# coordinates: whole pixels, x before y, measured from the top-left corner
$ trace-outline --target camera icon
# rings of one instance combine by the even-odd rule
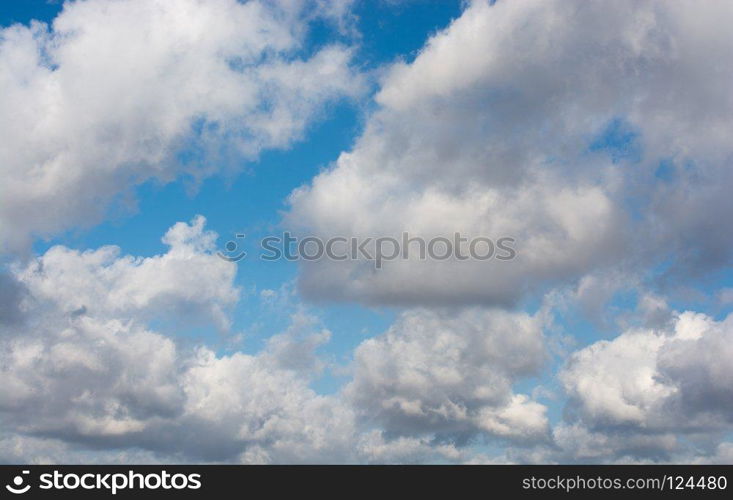
[[[6,485],[6,489],[10,492],[14,494],[23,494],[29,491],[31,487],[28,483],[24,487],[23,485],[25,480],[26,479],[22,476],[30,474],[30,470],[23,470],[22,475],[18,475],[14,477],[12,481],[13,485]]]

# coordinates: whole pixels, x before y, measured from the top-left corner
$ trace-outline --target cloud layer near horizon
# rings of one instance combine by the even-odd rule
[[[162,237],[169,249],[161,255],[144,258],[121,255],[115,246],[81,252],[58,246],[2,277],[11,286],[1,305],[7,311],[0,326],[0,410],[7,447],[0,460],[61,461],[89,460],[230,461],[258,463],[456,461],[556,461],[630,459],[696,459],[678,439],[684,435],[709,451],[707,457],[716,454],[715,438],[730,429],[730,319],[719,322],[697,312],[673,313],[663,328],[631,329],[611,341],[603,340],[574,352],[560,374],[574,417],[554,426],[546,418],[547,407],[531,395],[513,392],[516,384],[545,370],[549,355],[546,335],[553,321],[546,307],[535,315],[481,308],[443,310],[415,309],[404,311],[386,332],[364,341],[355,349],[350,382],[334,395],[318,395],[310,386],[325,366],[316,351],[332,337],[316,318],[301,310],[292,313],[290,328],[271,338],[260,352],[224,354],[165,335],[187,324],[210,324],[227,332],[228,314],[240,295],[234,284],[236,266],[215,256],[215,234],[205,230],[205,220],[199,216],[189,223],[177,223]],[[506,453],[498,458],[479,455],[468,446],[487,439],[506,444]]]

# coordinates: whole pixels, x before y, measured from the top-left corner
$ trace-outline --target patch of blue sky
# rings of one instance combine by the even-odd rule
[[[665,158],[660,161],[654,173],[655,178],[661,181],[666,182],[670,182],[674,181],[677,175],[677,168],[673,159]]]
[[[617,117],[610,121],[601,132],[598,136],[593,139],[589,148],[591,152],[596,152],[600,151],[608,154],[614,163],[618,163],[622,161],[637,163],[642,160],[642,150],[639,132],[627,121],[622,118]]]
[[[24,0],[16,2],[3,2],[2,10],[0,8],[0,26],[7,26],[18,23],[27,25],[34,20],[50,23],[53,19],[60,11],[62,7],[62,0]]]
[[[359,30],[362,35],[358,57],[368,67],[375,67],[400,59],[410,63],[416,57],[428,38],[447,26],[461,14],[463,1],[457,0],[363,1],[357,2],[355,13],[358,19]]]

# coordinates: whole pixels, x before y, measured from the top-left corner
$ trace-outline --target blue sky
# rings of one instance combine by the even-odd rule
[[[95,0],[63,2],[7,1],[0,9],[0,64],[11,76],[1,81],[6,187],[0,194],[1,278],[0,336],[7,357],[8,394],[0,392],[0,443],[22,443],[27,455],[0,454],[0,462],[51,456],[67,461],[159,460],[273,462],[536,462],[729,461],[733,455],[726,346],[731,334],[733,232],[728,227],[731,149],[726,140],[730,91],[716,57],[729,57],[730,37],[714,36],[733,12],[722,6],[704,7],[699,27],[690,21],[685,0],[647,6],[515,1],[235,2]],[[415,231],[426,238],[454,233],[515,237],[519,257],[507,263],[394,261],[376,272],[367,262],[269,262],[258,259],[260,239],[287,230],[299,235],[377,237]],[[25,429],[19,407],[31,408],[53,391],[62,394]],[[172,436],[200,432],[212,447],[198,455],[196,440],[160,443],[160,425]],[[231,266],[215,255],[233,240],[249,256]],[[657,30],[631,23],[639,15],[649,16]],[[119,255],[98,250],[108,245],[119,247]]]

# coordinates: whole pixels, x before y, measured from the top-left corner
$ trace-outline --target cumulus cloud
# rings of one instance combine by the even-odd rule
[[[254,159],[263,148],[283,148],[295,141],[326,102],[361,92],[361,81],[350,67],[350,49],[333,44],[307,54],[303,50],[309,23],[318,17],[341,23],[348,12],[325,1],[270,2],[225,0],[200,1],[95,0],[82,2],[67,2],[51,26],[36,22],[2,28],[0,32],[0,137],[0,171],[4,180],[0,192],[0,240],[5,251],[23,249],[33,236],[51,236],[63,230],[98,221],[112,202],[127,203],[132,187],[153,178],[165,183],[183,175],[197,180],[234,164],[227,158]]]
[[[226,309],[234,305],[239,297],[239,291],[231,284],[236,272],[235,266],[227,264],[213,254],[216,234],[204,230],[205,219],[199,215],[190,224],[178,223],[168,230],[162,240],[170,249],[164,254],[147,258],[120,255],[120,248],[108,246],[82,252],[62,246],[55,246],[27,266],[16,269],[17,280],[27,289],[33,300],[56,308],[70,317],[85,316],[104,318],[152,319],[158,314],[194,319],[203,317],[214,322],[222,329],[228,328]]]
[[[385,333],[363,341],[355,350],[351,381],[336,394],[320,395],[309,385],[324,371],[325,361],[316,352],[332,335],[313,315],[297,308],[287,329],[269,339],[260,352],[222,354],[204,345],[186,347],[151,327],[186,311],[190,318],[225,329],[222,318],[239,295],[234,283],[235,265],[215,256],[215,234],[205,229],[205,220],[198,216],[189,223],[177,223],[163,236],[169,251],[147,258],[123,256],[112,246],[81,252],[54,246],[35,261],[13,267],[7,277],[21,293],[12,303],[20,319],[0,325],[0,410],[5,448],[0,460],[49,462],[94,461],[223,461],[253,463],[357,462],[390,463],[419,462],[554,461],[725,460],[727,449],[718,440],[731,426],[729,350],[732,318],[718,321],[696,312],[675,313],[660,326],[630,329],[611,341],[600,341],[574,353],[559,376],[570,399],[566,421],[552,427],[544,404],[516,390],[516,383],[540,374],[548,358],[545,334],[550,322],[545,307],[534,315],[487,308],[405,310]],[[492,458],[476,454],[470,444],[496,440],[508,443],[506,456]],[[644,297],[644,308],[666,309],[658,297]],[[694,441],[698,454],[686,449],[684,442]]]
[[[331,397],[317,396],[308,383],[322,368],[312,352],[331,336],[307,315],[295,315],[289,330],[271,338],[263,351],[253,355],[237,353],[221,357],[208,347],[185,348],[148,326],[184,315],[226,329],[226,312],[239,295],[233,283],[236,266],[215,256],[213,245],[216,235],[204,229],[205,219],[196,216],[190,223],[175,224],[162,239],[171,247],[162,255],[144,258],[119,255],[119,248],[109,247],[81,252],[58,246],[51,248],[35,261],[13,269],[12,279],[27,291],[22,300],[14,302],[27,319],[20,323],[3,323],[0,332],[0,378],[0,419],[17,455],[44,461],[63,461],[73,446],[108,450],[108,460],[117,461],[111,450],[122,448],[137,456],[151,454],[159,459],[271,461],[347,460],[354,433],[352,411]]]
[[[545,407],[526,396],[512,391],[515,381],[538,372],[546,357],[542,331],[542,318],[496,310],[471,309],[458,312],[439,312],[428,310],[416,310],[403,313],[385,334],[365,341],[356,349],[353,380],[344,391],[365,418],[372,422],[378,422],[388,432],[406,436],[427,434],[461,443],[480,435],[522,440],[540,439],[548,431]]]
[[[288,329],[269,338],[260,352],[221,354],[209,346],[180,343],[153,328],[181,318],[225,330],[229,327],[228,313],[240,294],[234,283],[237,266],[215,255],[216,234],[205,229],[205,219],[199,215],[187,223],[176,223],[162,238],[169,247],[165,253],[145,258],[121,255],[118,247],[107,247],[81,252],[61,246],[52,247],[32,262],[13,266],[3,279],[9,283],[0,330],[0,418],[3,424],[1,461],[54,462],[153,462],[190,461],[259,463],[424,461],[430,458],[459,461],[470,455],[449,442],[437,443],[435,431],[416,436],[387,435],[384,430],[361,426],[351,400],[342,394],[319,395],[309,386],[327,366],[315,351],[332,337],[318,319],[301,307],[293,311]],[[510,358],[497,367],[490,382],[478,380],[492,371],[485,366],[466,367],[472,374],[475,396],[464,397],[459,388],[446,387],[447,393],[456,392],[456,404],[475,397],[482,405],[475,426],[491,427],[490,431],[505,435],[514,426],[544,425],[543,409],[519,396],[503,394],[510,389],[503,370],[529,372],[537,360],[524,358],[509,346],[500,352]],[[541,342],[533,318],[516,318],[517,326],[526,330],[518,342],[541,352]],[[492,355],[488,346],[473,359]]]
[[[513,261],[421,261],[417,258],[388,262],[380,272],[361,261],[303,263],[300,288],[309,297],[391,304],[511,304],[531,293],[608,268],[646,270],[665,257],[676,262],[675,275],[692,277],[730,261],[731,232],[724,226],[711,231],[708,214],[730,211],[730,115],[733,110],[732,65],[733,35],[724,27],[733,17],[731,5],[719,1],[701,5],[691,1],[585,2],[519,0],[495,2],[475,1],[447,28],[431,38],[413,62],[396,64],[387,71],[376,99],[379,105],[352,151],[342,153],[331,168],[291,195],[290,227],[320,235],[398,236],[403,232],[430,237],[461,232],[466,236],[515,237],[518,257]]]
[[[166,254],[145,259],[119,255],[119,248],[109,247],[80,252],[56,245],[35,261],[13,269],[13,277],[27,292],[17,308],[27,319],[21,324],[10,325],[2,329],[2,375],[5,382],[0,392],[4,421],[27,433],[67,433],[72,436],[115,436],[141,431],[150,419],[169,417],[179,412],[185,394],[177,381],[178,353],[173,341],[147,328],[146,320],[174,318],[184,310],[203,321],[212,321],[223,327],[224,311],[238,298],[238,291],[233,285],[235,267],[211,254],[214,234],[204,230],[204,219],[198,216],[190,225],[182,223],[173,226],[163,238],[171,247]]]
[[[702,313],[687,312],[676,313],[670,327],[657,329],[644,328],[630,329],[612,340],[599,341],[574,353],[559,376],[570,398],[570,414],[576,422],[557,428],[558,438],[576,446],[592,442],[598,456],[623,456],[622,450],[637,456],[657,457],[668,456],[684,447],[679,438],[707,440],[709,446],[730,429],[733,422],[733,407],[730,388],[733,381],[733,371],[730,366],[733,315],[718,322]],[[590,457],[588,450],[575,450],[576,457]]]
[[[731,211],[731,136],[733,34],[724,27],[733,19],[733,7],[722,2],[660,1],[581,2],[524,0],[491,2],[470,2],[460,17],[430,39],[413,61],[394,64],[386,71],[376,98],[378,106],[352,150],[343,152],[331,167],[291,194],[286,226],[323,237],[356,235],[362,238],[420,236],[515,237],[517,256],[513,261],[419,260],[415,251],[410,258],[386,262],[381,270],[362,260],[302,262],[299,287],[306,298],[434,308],[424,314],[429,317],[441,308],[471,305],[504,307],[571,290],[565,300],[595,325],[608,330],[623,325],[624,333],[614,340],[600,341],[572,355],[560,377],[570,398],[565,421],[550,432],[555,448],[546,455],[517,454],[524,460],[661,460],[697,456],[684,448],[687,440],[714,457],[716,440],[731,426],[725,340],[729,321],[717,322],[704,315],[672,312],[661,297],[666,287],[689,284],[731,263],[731,222],[710,216]],[[365,342],[357,351],[353,393],[359,407],[393,432],[426,431],[458,435],[475,432],[483,401],[472,393],[471,371],[457,375],[450,367],[481,367],[453,351],[473,353],[471,327],[449,327],[436,321],[423,328],[409,313],[384,336]],[[510,409],[512,372],[500,363],[480,379],[504,381],[490,385],[505,397],[500,407]],[[636,313],[611,304],[620,293],[642,289]],[[483,429],[501,436],[494,405]],[[432,344],[454,329],[449,348]],[[528,410],[531,399],[516,406]]]

